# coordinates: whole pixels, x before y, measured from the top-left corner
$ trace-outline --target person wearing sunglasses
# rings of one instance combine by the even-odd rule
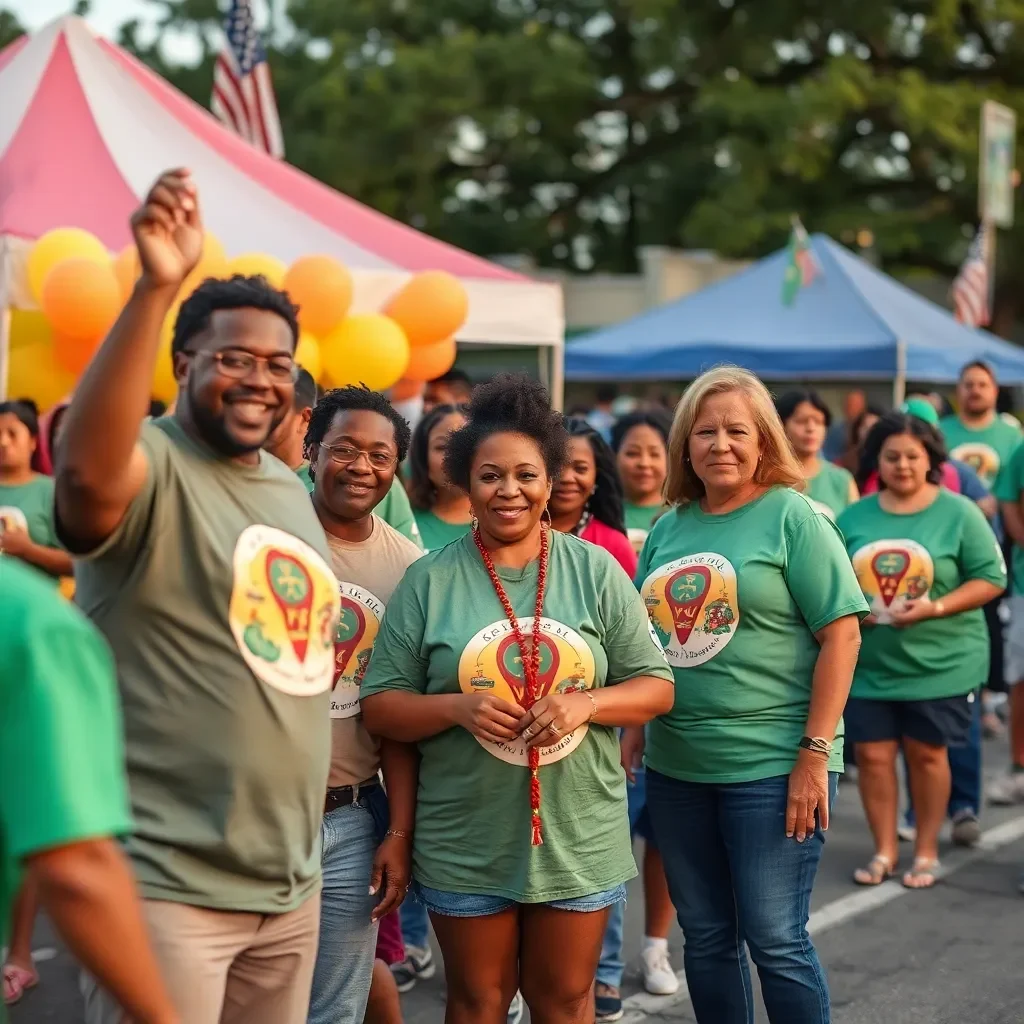
[[[247,1024],[305,1024],[319,932],[320,834],[330,756],[330,693],[334,675],[334,634],[341,601],[322,527],[298,477],[261,448],[293,404],[298,330],[295,305],[260,276],[205,281],[180,305],[170,349],[179,395],[173,415],[147,422],[151,383],[160,353],[160,327],[202,254],[203,236],[197,192],[187,171],[175,170],[159,179],[131,221],[142,269],[131,298],[80,382],[66,416],[56,460],[57,534],[76,558],[77,602],[104,634],[115,655],[123,712],[127,772],[135,830],[125,843],[141,892],[146,923],[178,1016],[193,1023],[243,1018]],[[86,1022],[106,1024],[123,1021],[123,1011],[96,985],[86,979]]]

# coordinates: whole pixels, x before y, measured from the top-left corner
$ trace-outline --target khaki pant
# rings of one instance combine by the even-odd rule
[[[318,891],[295,911],[279,915],[221,911],[162,901],[144,900],[144,912],[153,948],[166,984],[183,1024],[302,1024],[306,1022],[318,939],[320,900]],[[123,1024],[126,1018],[113,999],[86,974],[82,978],[86,1024]]]

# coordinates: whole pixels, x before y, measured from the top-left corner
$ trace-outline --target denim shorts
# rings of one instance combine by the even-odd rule
[[[515,900],[499,896],[451,892],[435,889],[414,882],[414,891],[417,898],[430,912],[447,917],[481,917],[497,914],[519,904]],[[539,904],[557,909],[584,913],[603,910],[626,899],[626,889],[623,883],[611,889],[583,896]]]

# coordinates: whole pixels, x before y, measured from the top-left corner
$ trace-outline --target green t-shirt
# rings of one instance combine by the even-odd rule
[[[999,501],[1019,504],[1024,490],[1024,444],[1016,449],[1007,466],[1005,472],[1001,473],[994,492],[995,496]],[[1024,551],[1015,543],[1012,548],[1012,591],[1018,595],[1024,594]]]
[[[15,486],[0,485],[0,532],[9,525],[27,531],[31,540],[36,544],[52,548],[60,546],[55,533],[53,512],[54,496],[54,479],[48,476],[37,475],[27,483]]]
[[[921,700],[954,696],[970,692],[987,678],[989,667],[989,639],[982,608],[897,628],[891,626],[891,609],[926,595],[936,601],[970,579],[983,579],[1003,588],[1007,572],[997,539],[981,511],[971,500],[941,488],[932,504],[916,514],[898,515],[883,511],[876,493],[847,508],[838,521],[862,590],[878,623],[862,627],[862,646],[851,693],[853,697],[886,700]]]
[[[132,829],[123,771],[122,731],[117,699],[113,660],[103,639],[76,608],[59,596],[43,577],[13,558],[0,558],[0,749],[0,915],[0,948],[4,945],[10,918],[11,897],[16,889],[22,860],[40,851],[86,840],[125,834]]]
[[[1022,436],[1019,428],[997,417],[986,428],[974,429],[966,427],[957,416],[949,416],[940,420],[940,428],[946,442],[950,457],[965,463],[974,469],[987,488],[996,490],[1013,455],[1022,442]]]
[[[423,544],[420,535],[419,528],[406,492],[397,474],[389,491],[374,510],[375,514],[398,532],[422,548]]]
[[[414,509],[414,515],[419,531],[419,538],[426,551],[434,551],[469,533],[471,527],[471,523],[455,524],[442,520],[431,511]]]
[[[525,743],[493,744],[478,740],[468,731],[457,727],[422,741],[413,861],[415,878],[426,886],[456,892],[496,895],[527,904],[572,898],[607,890],[635,876],[616,729],[586,724],[541,753],[543,845],[531,847],[529,776]],[[428,694],[490,692],[512,703],[522,686],[521,659],[507,619],[471,536],[414,562],[389,601],[361,691],[362,698],[390,688]],[[543,693],[613,685],[644,674],[671,678],[664,654],[653,638],[642,604],[618,564],[605,550],[569,535],[552,532],[542,628],[540,679]],[[521,571],[497,569],[524,633],[531,634],[538,574],[536,560]]]
[[[310,474],[309,462],[305,461],[294,471],[306,489],[307,493],[312,493],[314,489],[314,482]]]
[[[729,514],[707,515],[693,502],[665,514],[654,526],[641,553],[637,576],[641,593],[675,674],[676,694],[674,710],[650,723],[645,762],[654,770],[684,781],[723,783],[750,782],[791,772],[805,728],[819,647],[814,633],[843,616],[866,614],[867,608],[835,524],[802,494],[780,486]],[[841,772],[843,763],[840,724],[829,769]]]
[[[654,506],[647,505],[643,506],[624,501],[624,513],[627,535],[635,550],[639,553],[654,522],[666,509],[662,503]]]
[[[124,710],[128,775],[136,830],[127,844],[144,897],[220,909],[272,914],[294,909],[319,888],[319,836],[330,754],[329,714],[339,596],[322,528],[299,480],[284,464],[263,452],[256,467],[225,460],[186,435],[176,419],[169,416],[143,425],[140,442],[148,463],[147,480],[112,537],[77,565],[77,601],[104,633],[115,654]]]
[[[817,474],[808,480],[805,492],[810,499],[824,506],[835,517],[851,504],[851,496],[854,479],[850,471],[826,461],[822,460]]]

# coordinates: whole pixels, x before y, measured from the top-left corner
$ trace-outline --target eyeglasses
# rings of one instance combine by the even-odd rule
[[[371,467],[375,470],[387,471],[398,462],[398,456],[382,451],[368,451],[356,448],[348,444],[330,445],[321,442],[320,447],[328,453],[333,462],[342,466],[347,466],[356,462],[361,455],[365,455]]]
[[[296,380],[298,375],[298,365],[291,359],[284,356],[265,357],[242,351],[230,350],[211,351],[201,350],[184,350],[185,355],[208,358],[217,364],[218,371],[225,376],[235,379],[244,379],[251,375],[258,365],[265,365],[269,376],[275,382],[283,383]]]

